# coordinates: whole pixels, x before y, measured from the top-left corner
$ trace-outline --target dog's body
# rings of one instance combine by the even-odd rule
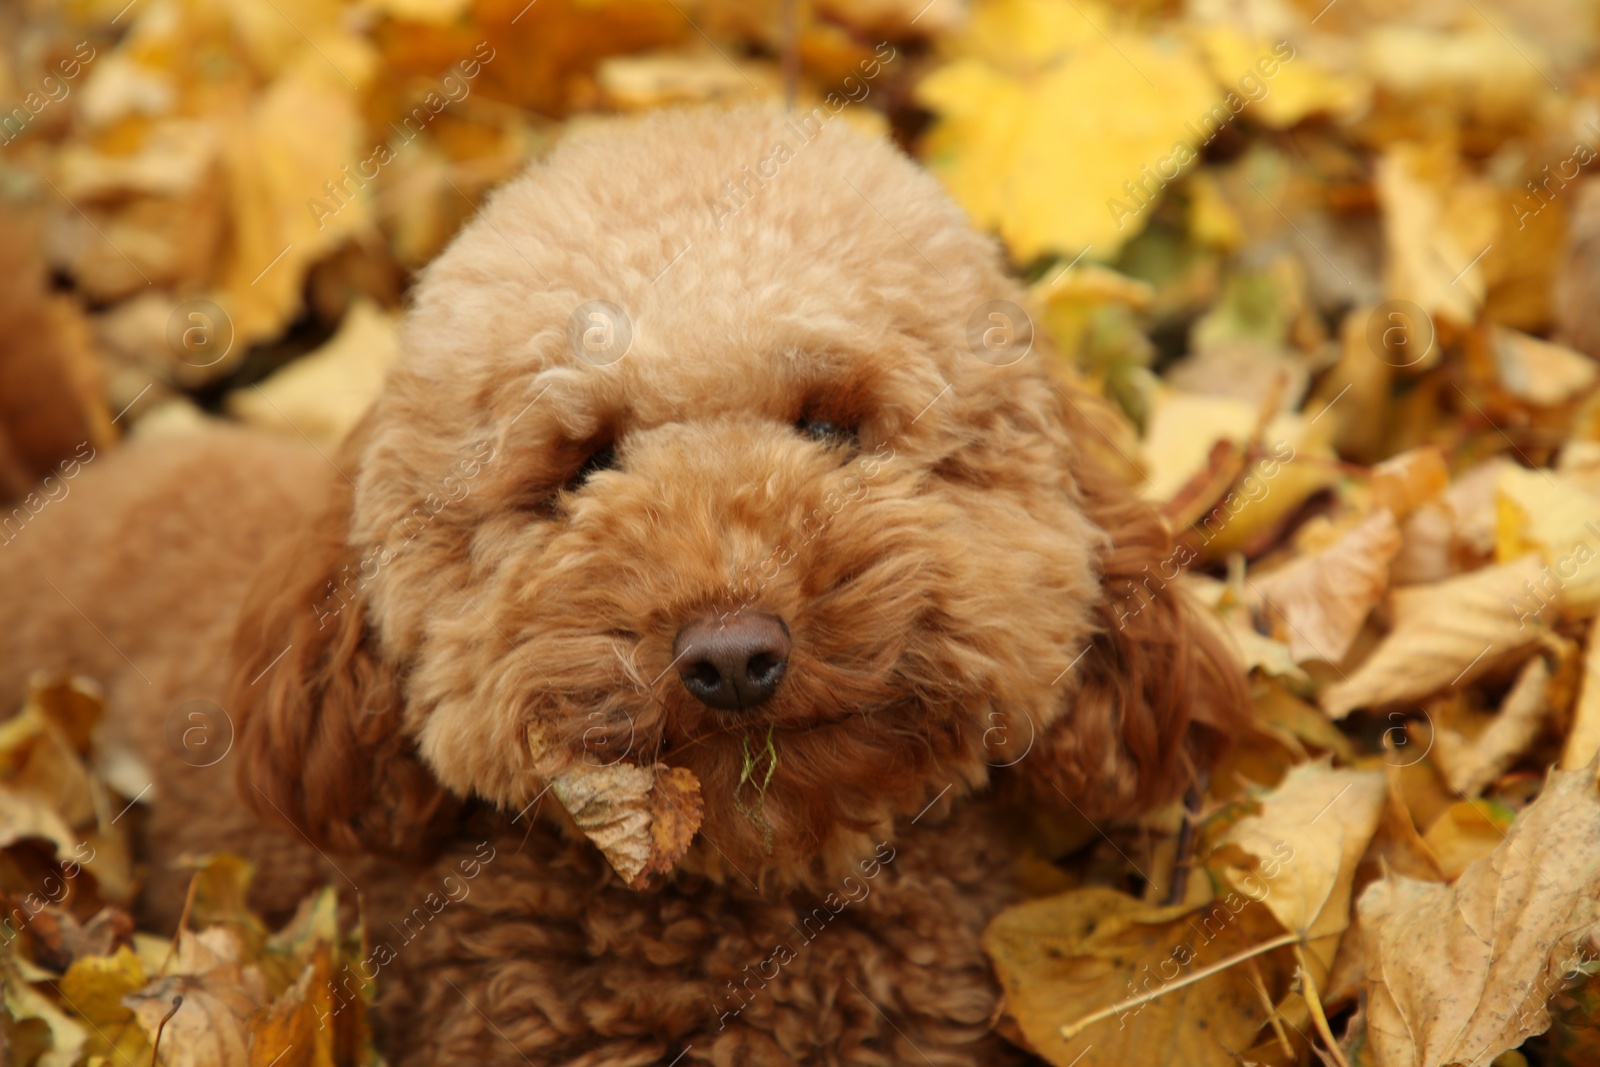
[[[278,912],[325,880],[364,891],[381,992],[380,1026],[395,1062],[649,1064],[994,1063],[1016,1056],[993,1032],[999,996],[979,946],[984,922],[1018,895],[1012,821],[987,784],[1102,818],[1170,801],[1213,762],[1244,703],[1239,673],[1169,585],[1150,577],[1169,549],[1161,524],[1082,451],[1088,422],[1034,352],[996,361],[972,350],[967,323],[983,304],[1022,296],[933,183],[889,148],[831,128],[803,141],[779,116],[753,109],[665,115],[569,146],[504,190],[427,273],[407,323],[406,357],[368,420],[335,456],[239,430],[137,446],[92,461],[65,498],[0,551],[0,686],[15,694],[31,669],[76,669],[104,681],[118,731],[152,763],[156,789],[147,911],[174,922],[183,882],[161,862],[184,851],[238,850],[260,866],[259,903]],[[574,768],[622,762],[688,768],[702,786],[705,823],[677,870],[646,890],[627,889],[545,789]],[[705,631],[746,642],[736,668],[776,661],[751,688],[715,690],[720,662],[684,638]],[[232,750],[212,763],[221,735],[186,733],[189,700],[214,701],[233,725]],[[791,146],[782,171],[751,186],[745,164],[773,156],[775,140]],[[625,310],[622,321],[573,313],[595,299]],[[711,203],[745,173],[735,216]]]

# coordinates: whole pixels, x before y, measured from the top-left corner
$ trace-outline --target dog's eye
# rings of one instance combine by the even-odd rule
[[[796,430],[816,441],[831,444],[854,444],[858,438],[856,428],[826,419],[805,417],[796,422]]]
[[[594,450],[566,483],[567,490],[575,490],[582,487],[592,475],[598,472],[615,468],[616,464],[616,455],[614,445],[609,444]]]

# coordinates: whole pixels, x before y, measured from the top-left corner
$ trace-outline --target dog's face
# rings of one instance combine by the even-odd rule
[[[1211,678],[1224,706],[1238,696],[1204,636],[1191,636],[1173,593],[1140,572],[1165,546],[1156,522],[1084,456],[1074,396],[1051,380],[992,243],[974,234],[931,181],[892,149],[841,128],[752,110],[661,115],[620,131],[581,137],[499,192],[425,275],[407,322],[407,356],[350,452],[356,490],[336,490],[322,538],[332,560],[299,549],[319,583],[310,603],[281,605],[308,582],[269,581],[283,613],[299,610],[307,658],[275,679],[278,716],[307,722],[285,747],[282,725],[244,729],[262,754],[247,772],[259,778],[327,742],[372,769],[366,782],[321,784],[313,767],[282,785],[283,805],[348,846],[376,823],[363,804],[413,801],[427,779],[519,812],[570,766],[620,761],[687,767],[700,779],[707,817],[691,861],[706,871],[779,879],[858,853],[944,793],[959,797],[1002,767],[1029,768],[1083,809],[1104,812],[1171,796],[1183,761],[1216,745],[1189,739],[1191,689]],[[372,750],[410,761],[412,745],[424,771],[385,772]],[[267,642],[252,632],[240,638],[243,675]],[[530,725],[551,743],[530,753]]]

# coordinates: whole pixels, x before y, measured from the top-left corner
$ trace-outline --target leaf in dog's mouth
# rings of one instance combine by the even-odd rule
[[[653,876],[669,873],[686,852],[702,822],[704,806],[699,781],[689,769],[658,764],[648,767],[627,762],[601,767],[581,763],[551,780],[554,795],[631,889],[646,888]],[[537,752],[540,741],[530,729],[530,743]]]

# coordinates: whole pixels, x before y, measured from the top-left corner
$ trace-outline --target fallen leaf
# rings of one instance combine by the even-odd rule
[[[71,1005],[73,1012],[91,1024],[92,1030],[87,1043],[88,1053],[109,1058],[126,1056],[131,1063],[149,1054],[149,1043],[140,1027],[127,1025],[134,1021],[134,1011],[123,1003],[123,998],[140,990],[147,983],[147,975],[134,952],[123,946],[113,955],[92,956],[76,960],[59,981],[59,990],[64,1001]]]
[[[1290,128],[1311,115],[1324,114],[1333,117],[1352,117],[1363,109],[1371,90],[1363,78],[1340,75],[1324,67],[1300,51],[1290,52],[1290,60],[1279,62],[1282,52],[1274,50],[1278,42],[1266,37],[1251,37],[1229,25],[1213,25],[1200,30],[1200,38],[1214,75],[1222,85],[1236,90],[1244,77],[1254,77],[1254,84],[1265,86],[1260,97],[1251,101],[1251,116],[1278,129]]]
[[[1383,211],[1385,241],[1388,254],[1385,289],[1389,298],[1410,301],[1435,318],[1463,327],[1472,323],[1486,291],[1481,265],[1473,259],[1494,236],[1493,224],[1480,221],[1480,212],[1492,212],[1492,208],[1477,206],[1476,212],[1462,212],[1455,203],[1448,203],[1446,193],[1419,175],[1429,165],[1418,152],[1394,149],[1384,155],[1377,163],[1376,184]],[[1437,347],[1419,357],[1414,369],[1423,370],[1436,364],[1441,352]]]
[[[1559,473],[1510,467],[1503,470],[1496,481],[1497,518],[1495,555],[1504,562],[1536,549],[1547,565],[1521,597],[1525,612],[1553,623],[1546,609],[1558,605],[1570,612],[1586,614],[1600,607],[1600,566],[1592,565],[1600,556],[1600,497],[1585,490],[1577,481]]]
[[[154,1044],[164,1016],[173,1011],[175,997],[182,997],[181,1003],[166,1023],[160,1043],[161,1058],[166,1067],[249,1067],[248,1033],[246,1023],[259,1004],[250,993],[228,982],[206,980],[185,975],[176,975],[154,981],[140,991],[123,998],[149,1041]]]
[[[47,1028],[50,1044],[38,1061],[37,1067],[76,1067],[88,1042],[88,1031],[18,974],[16,962],[8,953],[0,957],[0,987],[6,1014],[11,1020],[38,1020]]]
[[[1355,709],[1418,699],[1443,687],[1472,678],[1538,639],[1538,628],[1526,624],[1515,608],[1526,596],[1524,583],[1531,583],[1543,572],[1543,564],[1537,555],[1528,555],[1510,563],[1492,566],[1440,582],[1397,589],[1392,594],[1392,626],[1389,634],[1355,671],[1323,691],[1321,704],[1331,717],[1341,719]]]
[[[348,434],[376,399],[390,368],[400,359],[401,349],[395,317],[363,298],[349,310],[338,332],[322,347],[282,369],[262,383],[232,392],[227,397],[228,410],[246,422],[294,436],[302,435],[324,445],[336,445]]]
[[[1384,508],[1373,513],[1330,546],[1296,559],[1284,567],[1247,579],[1247,586],[1274,624],[1274,636],[1287,642],[1296,662],[1318,659],[1331,663],[1342,662],[1359,633],[1367,616],[1387,590],[1389,562],[1400,552],[1401,537],[1393,516]]]
[[[1165,501],[1176,495],[1193,476],[1207,469],[1216,442],[1227,441],[1241,446],[1253,436],[1258,422],[1257,405],[1236,398],[1202,396],[1169,389],[1161,393],[1149,416],[1143,446],[1147,477],[1141,493],[1151,501]]]
[[[1592,388],[1600,374],[1593,360],[1567,347],[1544,341],[1504,327],[1491,325],[1488,339],[1490,352],[1501,384],[1511,395],[1530,404],[1548,407],[1567,402]]]
[[[1586,765],[1600,749],[1600,618],[1590,623],[1583,663],[1582,681],[1571,727],[1567,737],[1560,764],[1563,768],[1572,769]]]
[[[1177,985],[1193,974],[1270,940],[1279,930],[1269,911],[1235,892],[1197,911],[1188,906],[1155,907],[1108,888],[1079,889],[1013,906],[996,916],[985,931],[984,944],[1006,996],[1006,1012],[1018,1025],[1031,1049],[1057,1067],[1234,1067],[1228,1048],[1247,1048],[1267,1016],[1249,970],[1239,965],[1186,985]],[[1061,1028],[1137,995],[1170,987],[1162,996],[1094,1023],[1070,1039],[1063,1039]],[[1258,957],[1270,991],[1281,992],[1290,971],[1283,949]]]
[[[915,89],[918,101],[938,116],[924,143],[923,158],[979,226],[997,228],[1017,258],[1026,261],[1051,250],[1072,255],[1092,246],[1095,258],[1106,259],[1143,228],[1164,185],[1198,159],[1197,148],[1231,116],[1196,50],[1179,40],[1158,41],[1120,26],[1104,5],[1086,0],[1074,7],[1040,0],[1004,0],[978,6],[965,30],[952,43],[952,59],[926,76]],[[1115,110],[1081,106],[1090,99],[1117,99]]]
[[[1594,928],[1600,875],[1600,798],[1594,764],[1581,769],[1552,772],[1540,797],[1513,822],[1507,837],[1488,858],[1470,864],[1453,885],[1419,882],[1397,875],[1369,886],[1357,902],[1369,949],[1367,968],[1367,1032],[1379,1067],[1432,1067],[1489,1060],[1550,1026],[1546,1003],[1558,986],[1549,980]]]
[[[1552,679],[1551,671],[1542,656],[1534,656],[1523,668],[1487,728],[1475,738],[1469,740],[1444,724],[1436,724],[1434,732],[1434,757],[1453,789],[1467,798],[1474,797],[1509,768],[1516,759],[1527,751],[1543,730],[1553,710],[1547,691]]]
[[[1251,867],[1225,866],[1226,877],[1242,892],[1261,900],[1285,930],[1302,934],[1309,952],[1327,967],[1332,964],[1339,936],[1349,923],[1351,883],[1383,812],[1387,785],[1382,772],[1335,769],[1323,760],[1294,767],[1277,789],[1257,799],[1261,811],[1238,820],[1217,842],[1218,849],[1237,848],[1257,861]]]
[[[1454,880],[1472,863],[1487,857],[1506,839],[1506,829],[1512,817],[1504,808],[1484,800],[1460,801],[1449,806],[1427,827],[1423,840],[1437,859],[1445,881]]]
[[[1448,487],[1450,478],[1448,466],[1443,452],[1433,445],[1409,450],[1377,464],[1372,471],[1372,492],[1375,507],[1387,509],[1398,520],[1404,520],[1420,506],[1434,499]]]

